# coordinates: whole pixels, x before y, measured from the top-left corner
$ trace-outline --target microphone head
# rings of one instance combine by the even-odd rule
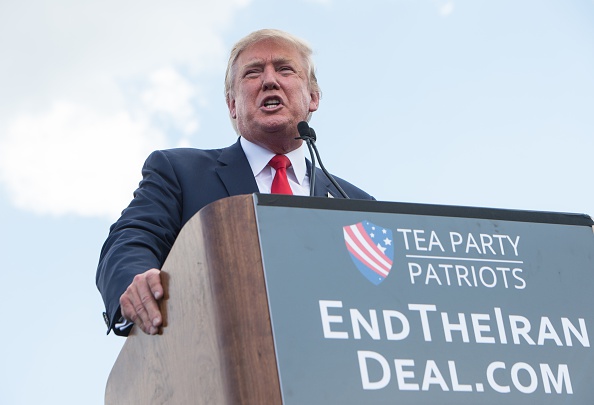
[[[308,139],[311,137],[310,132],[310,128],[307,122],[303,121],[302,121],[297,124],[297,128],[301,139]]]
[[[315,132],[313,128],[311,126],[310,128],[310,136],[313,142],[314,140],[314,143],[317,139],[316,133]]]

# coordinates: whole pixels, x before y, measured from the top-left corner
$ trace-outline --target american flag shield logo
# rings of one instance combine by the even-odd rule
[[[378,285],[389,275],[393,262],[394,248],[392,243],[393,239],[391,230],[374,224],[368,221],[363,221],[355,224],[343,227],[344,237],[345,243],[354,264],[365,277],[373,284]]]

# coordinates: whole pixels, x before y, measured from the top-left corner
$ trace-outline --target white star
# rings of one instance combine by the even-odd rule
[[[382,241],[384,241],[385,245],[391,245],[391,240],[388,238],[386,238]]]
[[[375,237],[374,233],[370,233],[370,237],[373,238]]]
[[[382,232],[383,234],[387,234],[387,230],[385,229],[383,229]]]
[[[377,246],[379,250],[380,249],[382,252],[383,253],[385,252],[386,248],[381,246],[378,242]]]

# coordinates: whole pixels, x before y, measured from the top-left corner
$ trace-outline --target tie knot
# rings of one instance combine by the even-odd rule
[[[270,160],[269,165],[278,171],[280,169],[285,169],[291,166],[291,162],[290,161],[286,156],[282,155],[276,155]]]

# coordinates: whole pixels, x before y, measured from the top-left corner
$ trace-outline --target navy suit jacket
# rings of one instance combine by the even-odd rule
[[[161,268],[182,226],[203,207],[212,202],[230,196],[255,193],[259,191],[249,163],[239,141],[230,147],[214,150],[204,150],[185,148],[157,151],[153,152],[147,159],[142,170],[143,177],[131,203],[122,213],[121,217],[111,226],[109,235],[102,249],[95,282],[102,295],[106,308],[104,319],[108,326],[108,333],[121,316],[119,299],[136,275],[152,268]],[[327,196],[329,192],[333,197],[342,198],[339,192],[321,170],[316,170],[315,196]],[[370,195],[341,179],[335,179],[351,199],[374,199]],[[119,330],[114,329],[117,334],[128,334]]]

